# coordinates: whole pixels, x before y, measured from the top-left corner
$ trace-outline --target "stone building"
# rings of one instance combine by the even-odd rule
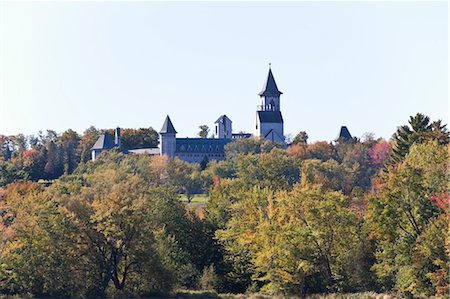
[[[223,115],[218,118],[214,124],[214,131],[213,138],[176,138],[177,132],[169,116],[167,116],[160,131],[160,148],[138,149],[123,151],[125,153],[144,153],[152,155],[164,154],[170,157],[177,157],[184,161],[193,162],[198,162],[214,160],[221,160],[225,159],[225,145],[234,140],[253,137],[250,133],[241,132],[233,134],[232,121],[227,115]],[[256,119],[256,127],[255,136],[275,142],[284,143],[284,124],[280,108],[280,95],[283,93],[278,90],[271,68],[269,71],[262,90],[259,94],[262,104],[257,106]],[[120,128],[117,128],[114,141],[106,133],[101,135],[91,150],[92,154],[92,160],[95,160],[102,151],[120,146]]]

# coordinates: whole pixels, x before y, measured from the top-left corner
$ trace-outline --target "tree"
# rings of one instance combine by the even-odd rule
[[[375,144],[371,147],[369,151],[369,155],[371,162],[372,165],[378,168],[379,168],[383,167],[386,162],[388,162],[388,160],[391,154],[392,150],[391,145],[388,143],[383,139],[381,139]]]
[[[44,168],[45,174],[45,178],[50,180],[55,179],[62,175],[64,170],[63,165],[63,160],[61,148],[58,147],[54,141],[50,141],[46,143],[47,155],[47,161]]]
[[[409,151],[410,147],[415,143],[423,143],[429,140],[438,140],[439,144],[445,145],[449,143],[449,133],[444,124],[443,126],[440,120],[430,123],[430,118],[418,112],[415,116],[410,116],[409,125],[403,125],[399,127],[392,137],[394,141],[393,154],[393,160],[397,162],[401,161]]]
[[[91,149],[95,143],[98,138],[100,134],[99,130],[94,127],[95,126],[90,126],[89,128],[84,131],[82,136],[80,138],[79,147],[78,145],[77,152],[80,157],[80,162],[81,162],[85,163],[91,159]]]
[[[449,178],[447,170],[448,153],[446,147],[441,145],[436,141],[431,141],[421,144],[413,144],[404,160],[396,165],[390,166],[386,172],[379,175],[380,182],[377,187],[376,191],[369,199],[368,223],[371,227],[372,237],[376,240],[378,249],[376,254],[377,262],[373,268],[381,284],[406,295],[425,296],[431,295],[430,289],[423,286],[432,286],[431,279],[424,274],[434,267],[431,263],[419,264],[413,262],[412,257],[421,235],[423,235],[430,223],[443,212],[434,205],[431,199],[436,195],[442,194],[446,191]]]
[[[199,130],[198,136],[202,138],[207,138],[208,135],[210,130],[208,126],[206,125],[201,125],[199,126],[200,132]]]
[[[308,150],[312,158],[318,159],[324,161],[328,160],[328,159],[332,158],[333,153],[334,149],[332,145],[329,143],[325,141],[318,141],[316,142],[308,145]]]
[[[76,151],[80,142],[80,138],[76,132],[70,129],[61,134],[61,135],[58,139],[58,144],[60,144],[61,149],[63,153],[63,160],[64,174],[71,174],[75,169],[79,162],[80,158]]]
[[[159,143],[159,135],[151,126],[150,128],[130,129],[125,129],[121,130],[121,148],[125,149],[152,148],[157,147]]]
[[[28,182],[10,184],[5,193],[5,200],[0,203],[0,235],[7,236],[0,245],[0,290],[18,294],[31,293],[37,296],[52,297],[81,297],[89,286],[89,279],[85,277],[80,277],[80,269],[90,268],[82,252],[72,247],[77,243],[76,232],[68,219],[60,212],[56,203],[52,200],[48,201],[44,191],[38,184]]]
[[[216,290],[218,285],[218,278],[216,272],[215,274],[215,269],[213,263],[209,266],[204,268],[202,275],[200,278],[200,285],[201,289],[206,290]]]
[[[308,136],[308,134],[304,131],[300,131],[295,137],[292,142],[292,144],[299,144],[299,143],[303,144],[307,144]]]
[[[0,187],[3,187],[7,185],[16,181],[27,179],[28,177],[27,173],[18,169],[11,163],[9,163],[0,159]]]
[[[310,153],[309,153],[307,144],[299,143],[295,144],[293,144],[289,146],[286,150],[287,154],[292,157],[296,160],[298,161],[302,161],[310,158]]]
[[[291,157],[287,155],[285,151],[275,148],[269,153],[238,155],[236,163],[236,175],[249,185],[254,186],[269,187],[275,190],[283,189],[288,190],[299,180],[300,174],[299,164],[298,166]]]
[[[315,159],[311,159],[309,160],[305,160],[302,165],[301,180],[301,184],[304,188],[316,186],[320,186],[324,190],[342,191],[345,193],[349,193],[353,185],[354,177],[350,172],[337,162],[331,159],[325,162]]]
[[[126,294],[143,296],[150,293],[169,291],[181,274],[180,268],[191,265],[189,245],[189,233],[196,234],[174,192],[168,189],[150,188],[137,176],[110,169],[83,177],[75,176],[64,177],[44,191],[39,185],[30,183],[14,184],[8,188],[5,196],[6,200],[1,203],[0,230],[0,273],[8,275],[0,277],[0,289],[16,293],[27,293],[47,297],[104,297],[108,294]]]
[[[282,148],[283,145],[281,144],[269,141],[263,138],[245,138],[231,142],[225,145],[225,154],[228,160],[236,160],[237,156],[241,154],[245,155],[250,154],[269,153],[275,148]]]
[[[348,290],[364,279],[355,278],[360,272],[353,269],[354,258],[361,254],[359,244],[365,239],[358,237],[357,217],[346,207],[346,197],[336,192],[325,192],[316,188],[306,190],[297,185],[291,192],[272,193],[266,189],[253,188],[244,199],[231,206],[232,215],[225,228],[217,231],[217,236],[225,247],[227,258],[242,265],[243,260],[250,264],[246,267],[251,273],[251,279],[255,282],[262,284],[261,291],[267,293],[304,294],[307,289],[318,291]]]

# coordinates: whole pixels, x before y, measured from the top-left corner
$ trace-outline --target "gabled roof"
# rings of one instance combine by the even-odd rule
[[[112,137],[105,133],[103,133],[103,134],[99,136],[98,140],[96,141],[94,145],[91,149],[93,150],[104,149],[110,149],[114,147],[115,145],[113,140]]]
[[[283,142],[284,140],[284,138],[277,133],[277,132],[272,129],[264,136],[264,138],[269,140],[273,142]]]
[[[229,120],[231,123],[231,120],[225,115],[223,115],[219,117],[214,123],[216,123],[223,122],[223,123],[227,121],[225,120]]]
[[[350,133],[347,127],[342,125],[338,136],[335,140],[344,139],[344,140],[348,140],[353,139],[353,138]]]
[[[283,119],[282,116],[281,111],[257,111],[260,123],[283,123]]]
[[[279,91],[275,81],[274,77],[270,68],[269,67],[269,71],[267,79],[264,85],[262,90],[258,95],[262,97],[263,96],[278,96],[282,94],[284,94],[283,93]]]
[[[176,134],[177,132],[174,127],[168,115],[167,116],[161,129],[159,133],[161,134],[170,133]]]

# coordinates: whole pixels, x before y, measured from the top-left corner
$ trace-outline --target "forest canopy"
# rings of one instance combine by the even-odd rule
[[[450,240],[448,235],[449,219],[449,133],[443,123],[418,113],[399,127],[390,140],[376,139],[370,134],[363,139],[338,140],[332,143],[321,141],[309,144],[307,132],[301,131],[288,146],[253,138],[230,142],[226,147],[226,159],[201,165],[163,156],[125,155],[121,149],[158,146],[158,134],[152,129],[123,129],[122,148],[103,152],[95,162],[90,161],[90,149],[102,131],[92,127],[80,135],[71,129],[59,134],[51,130],[37,136],[0,136],[0,294],[46,297],[134,297],[169,296],[179,289],[212,289],[218,292],[297,296],[316,293],[357,292],[390,292],[407,297],[448,297]],[[205,203],[188,203],[199,193],[209,200]]]

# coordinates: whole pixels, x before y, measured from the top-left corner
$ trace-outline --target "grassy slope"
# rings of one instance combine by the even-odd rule
[[[196,194],[192,196],[191,201],[190,203],[187,202],[187,198],[185,194],[180,194],[180,199],[186,206],[186,210],[192,211],[201,219],[203,219],[204,215],[204,210],[206,206],[206,204],[209,200],[209,196],[206,194]]]

